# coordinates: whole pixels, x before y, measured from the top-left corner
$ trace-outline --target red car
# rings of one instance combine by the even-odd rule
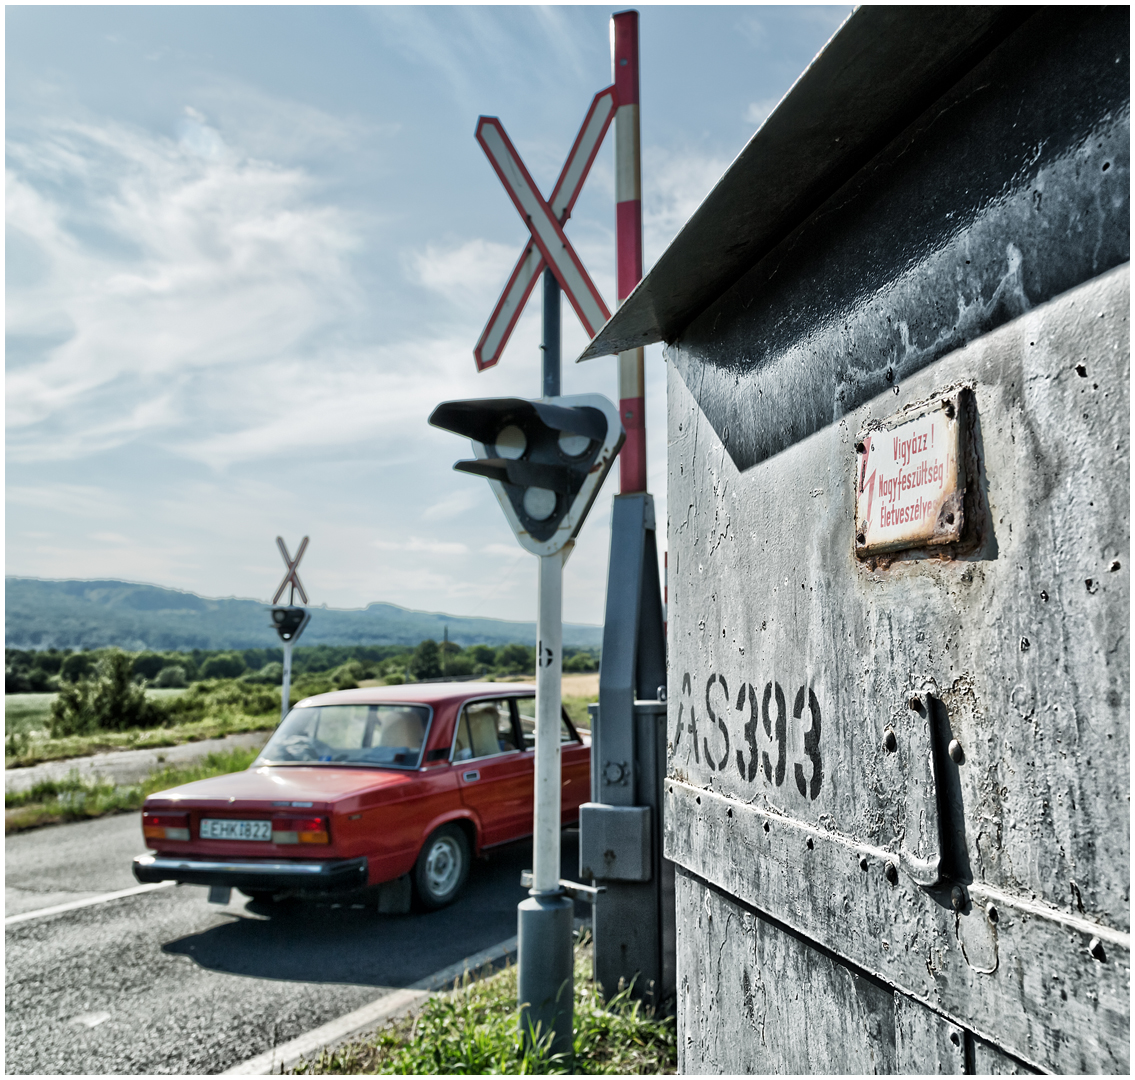
[[[434,910],[454,901],[466,879],[473,854],[533,833],[535,691],[532,685],[465,682],[353,689],[307,698],[293,708],[247,771],[202,780],[150,795],[143,807],[143,833],[150,852],[134,859],[134,876],[141,882],[171,881],[239,889],[252,898],[354,894],[407,876],[421,907]],[[564,714],[562,721],[562,822],[573,822],[590,792],[590,746]]]

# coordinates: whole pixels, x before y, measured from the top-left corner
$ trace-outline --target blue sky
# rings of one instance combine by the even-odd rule
[[[486,483],[450,470],[469,446],[425,423],[434,404],[449,398],[539,394],[539,302],[535,293],[498,367],[478,376],[471,351],[525,240],[526,230],[473,137],[478,114],[498,115],[547,196],[592,96],[610,82],[609,17],[618,7],[7,7],[6,12],[6,573],[46,577],[113,577],[220,595],[269,598],[283,572],[273,538],[312,539],[300,571],[313,603],[356,608],[376,599],[450,614],[534,618],[536,560],[518,547]],[[787,89],[848,14],[849,7],[640,7],[645,256],[648,269]],[[614,300],[613,138],[609,134],[566,230],[610,307]],[[565,572],[565,619],[601,622],[616,469],[596,502]],[[665,520],[665,378],[660,346],[647,349],[648,481]],[[584,331],[564,303],[564,393],[616,393],[614,359],[571,364],[586,343]]]

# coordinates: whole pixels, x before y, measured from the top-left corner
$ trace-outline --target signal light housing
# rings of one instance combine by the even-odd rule
[[[310,612],[301,607],[289,606],[279,606],[271,608],[271,614],[273,625],[282,641],[287,642],[293,641],[298,638],[310,620]]]
[[[441,403],[430,416],[430,424],[470,438],[476,458],[457,462],[454,469],[487,477],[521,546],[538,555],[553,555],[574,539],[626,436],[614,405],[599,394],[586,394],[534,400],[511,398],[461,400]]]

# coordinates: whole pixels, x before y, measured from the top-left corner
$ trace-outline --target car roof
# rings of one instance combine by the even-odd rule
[[[348,704],[420,703],[435,707],[476,697],[514,695],[527,696],[535,693],[535,683],[461,681],[456,682],[420,683],[366,687],[330,692],[306,698],[299,702],[300,706]]]

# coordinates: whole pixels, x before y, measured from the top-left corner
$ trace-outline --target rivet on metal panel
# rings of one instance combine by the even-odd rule
[[[948,746],[948,752],[951,759],[954,763],[959,764],[964,763],[965,755],[963,749],[957,739],[952,739]]]
[[[1088,950],[1091,956],[1098,961],[1102,962],[1106,960],[1106,955],[1102,943],[1098,937],[1093,937],[1090,942]]]
[[[887,726],[884,732],[883,743],[884,749],[891,754],[897,750],[897,740],[893,727]]]
[[[966,897],[965,890],[959,885],[955,885],[951,892],[951,902],[952,906],[955,911],[960,911],[965,907],[966,901]]]
[[[884,868],[884,873],[887,880],[893,885],[897,883],[898,879],[898,868],[893,862],[887,861]]]

